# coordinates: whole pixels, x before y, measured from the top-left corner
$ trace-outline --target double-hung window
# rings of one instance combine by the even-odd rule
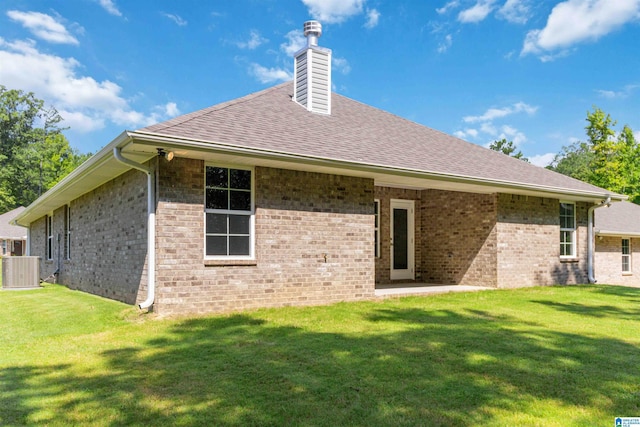
[[[254,227],[253,202],[253,169],[216,166],[206,166],[205,179],[205,256],[209,258],[244,258],[251,259],[254,255],[253,231]]]
[[[571,258],[576,256],[576,226],[575,203],[567,202],[560,202],[560,256],[562,257]]]
[[[624,238],[621,241],[622,263],[622,273],[631,273],[631,260],[630,243],[630,239]]]

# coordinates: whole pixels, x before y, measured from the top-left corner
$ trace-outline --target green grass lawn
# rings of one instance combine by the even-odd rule
[[[208,425],[395,426],[402,425],[487,426],[614,426],[614,416],[640,416],[640,289],[601,286],[537,288],[408,298],[378,302],[344,303],[326,307],[271,309],[233,315],[184,319],[159,319],[138,314],[135,308],[54,285],[47,285],[39,291],[0,291],[0,425],[141,425]]]

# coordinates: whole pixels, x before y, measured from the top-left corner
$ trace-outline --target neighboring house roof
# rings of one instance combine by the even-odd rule
[[[10,224],[10,222],[26,209],[24,207],[19,207],[15,209],[0,215],[0,240],[25,240],[27,237],[27,229],[24,227]]]
[[[119,147],[126,158],[142,163],[156,156],[159,148],[174,152],[176,156],[230,163],[284,168],[371,178],[376,184],[420,189],[427,188],[485,193],[499,192],[595,202],[611,196],[612,200],[622,200],[626,197],[476,145],[337,94],[331,93],[332,110],[330,115],[312,113],[292,100],[293,83],[287,82],[247,96],[223,103],[132,132],[124,132],[31,205],[16,221],[25,225],[132,168],[115,160],[113,150]]]
[[[640,205],[629,202],[622,202],[618,203],[612,203],[610,207],[606,208],[605,207],[594,210],[594,221],[595,231],[597,235],[624,236],[640,236]]]

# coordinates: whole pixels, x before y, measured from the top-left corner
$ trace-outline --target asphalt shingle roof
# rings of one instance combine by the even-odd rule
[[[628,234],[640,234],[640,205],[629,202],[612,203],[608,208],[602,207],[594,211],[594,223],[596,231],[601,231],[623,235]]]
[[[139,131],[207,142],[229,144],[240,147],[268,150],[290,154],[432,173],[466,177],[535,186],[548,186],[573,191],[606,192],[597,187],[476,145],[335,93],[332,94],[332,115],[314,114],[292,101],[293,83],[287,82],[247,96],[223,103],[144,128]]]
[[[27,229],[20,226],[16,226],[9,224],[18,214],[25,210],[25,207],[20,207],[13,210],[0,215],[0,239],[9,239],[13,240],[26,239],[27,235]]]

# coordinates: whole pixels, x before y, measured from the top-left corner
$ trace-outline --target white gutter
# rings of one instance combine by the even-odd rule
[[[148,212],[147,223],[148,238],[147,247],[148,260],[147,273],[147,299],[138,305],[140,309],[146,309],[153,305],[155,297],[155,278],[156,266],[155,243],[155,187],[154,179],[155,175],[152,168],[135,162],[122,156],[120,147],[114,147],[113,152],[115,159],[124,164],[141,171],[147,173]]]
[[[587,258],[588,266],[588,277],[589,283],[597,283],[594,274],[594,227],[593,220],[594,210],[601,207],[605,206],[609,207],[611,203],[611,197],[607,197],[607,198],[597,205],[591,206],[588,210],[588,255],[587,253],[588,259]]]
[[[595,235],[597,236],[618,237],[640,237],[640,232],[619,231],[611,230],[600,230],[596,229],[595,231]]]
[[[147,132],[135,131],[137,132],[128,132],[128,136],[137,143],[154,147],[160,144],[167,149],[178,151],[185,148],[199,151],[224,153],[285,161],[290,161],[302,164],[326,166],[362,172],[390,174],[399,176],[476,185],[486,187],[514,190],[529,190],[566,197],[566,196],[582,198],[597,199],[610,196],[620,201],[629,199],[626,195],[606,194],[598,191],[586,190],[572,190],[565,188],[547,185],[532,185],[514,181],[485,178],[456,174],[411,169],[352,161],[339,160],[330,158],[291,153],[269,149],[240,146],[226,143],[184,138]]]

